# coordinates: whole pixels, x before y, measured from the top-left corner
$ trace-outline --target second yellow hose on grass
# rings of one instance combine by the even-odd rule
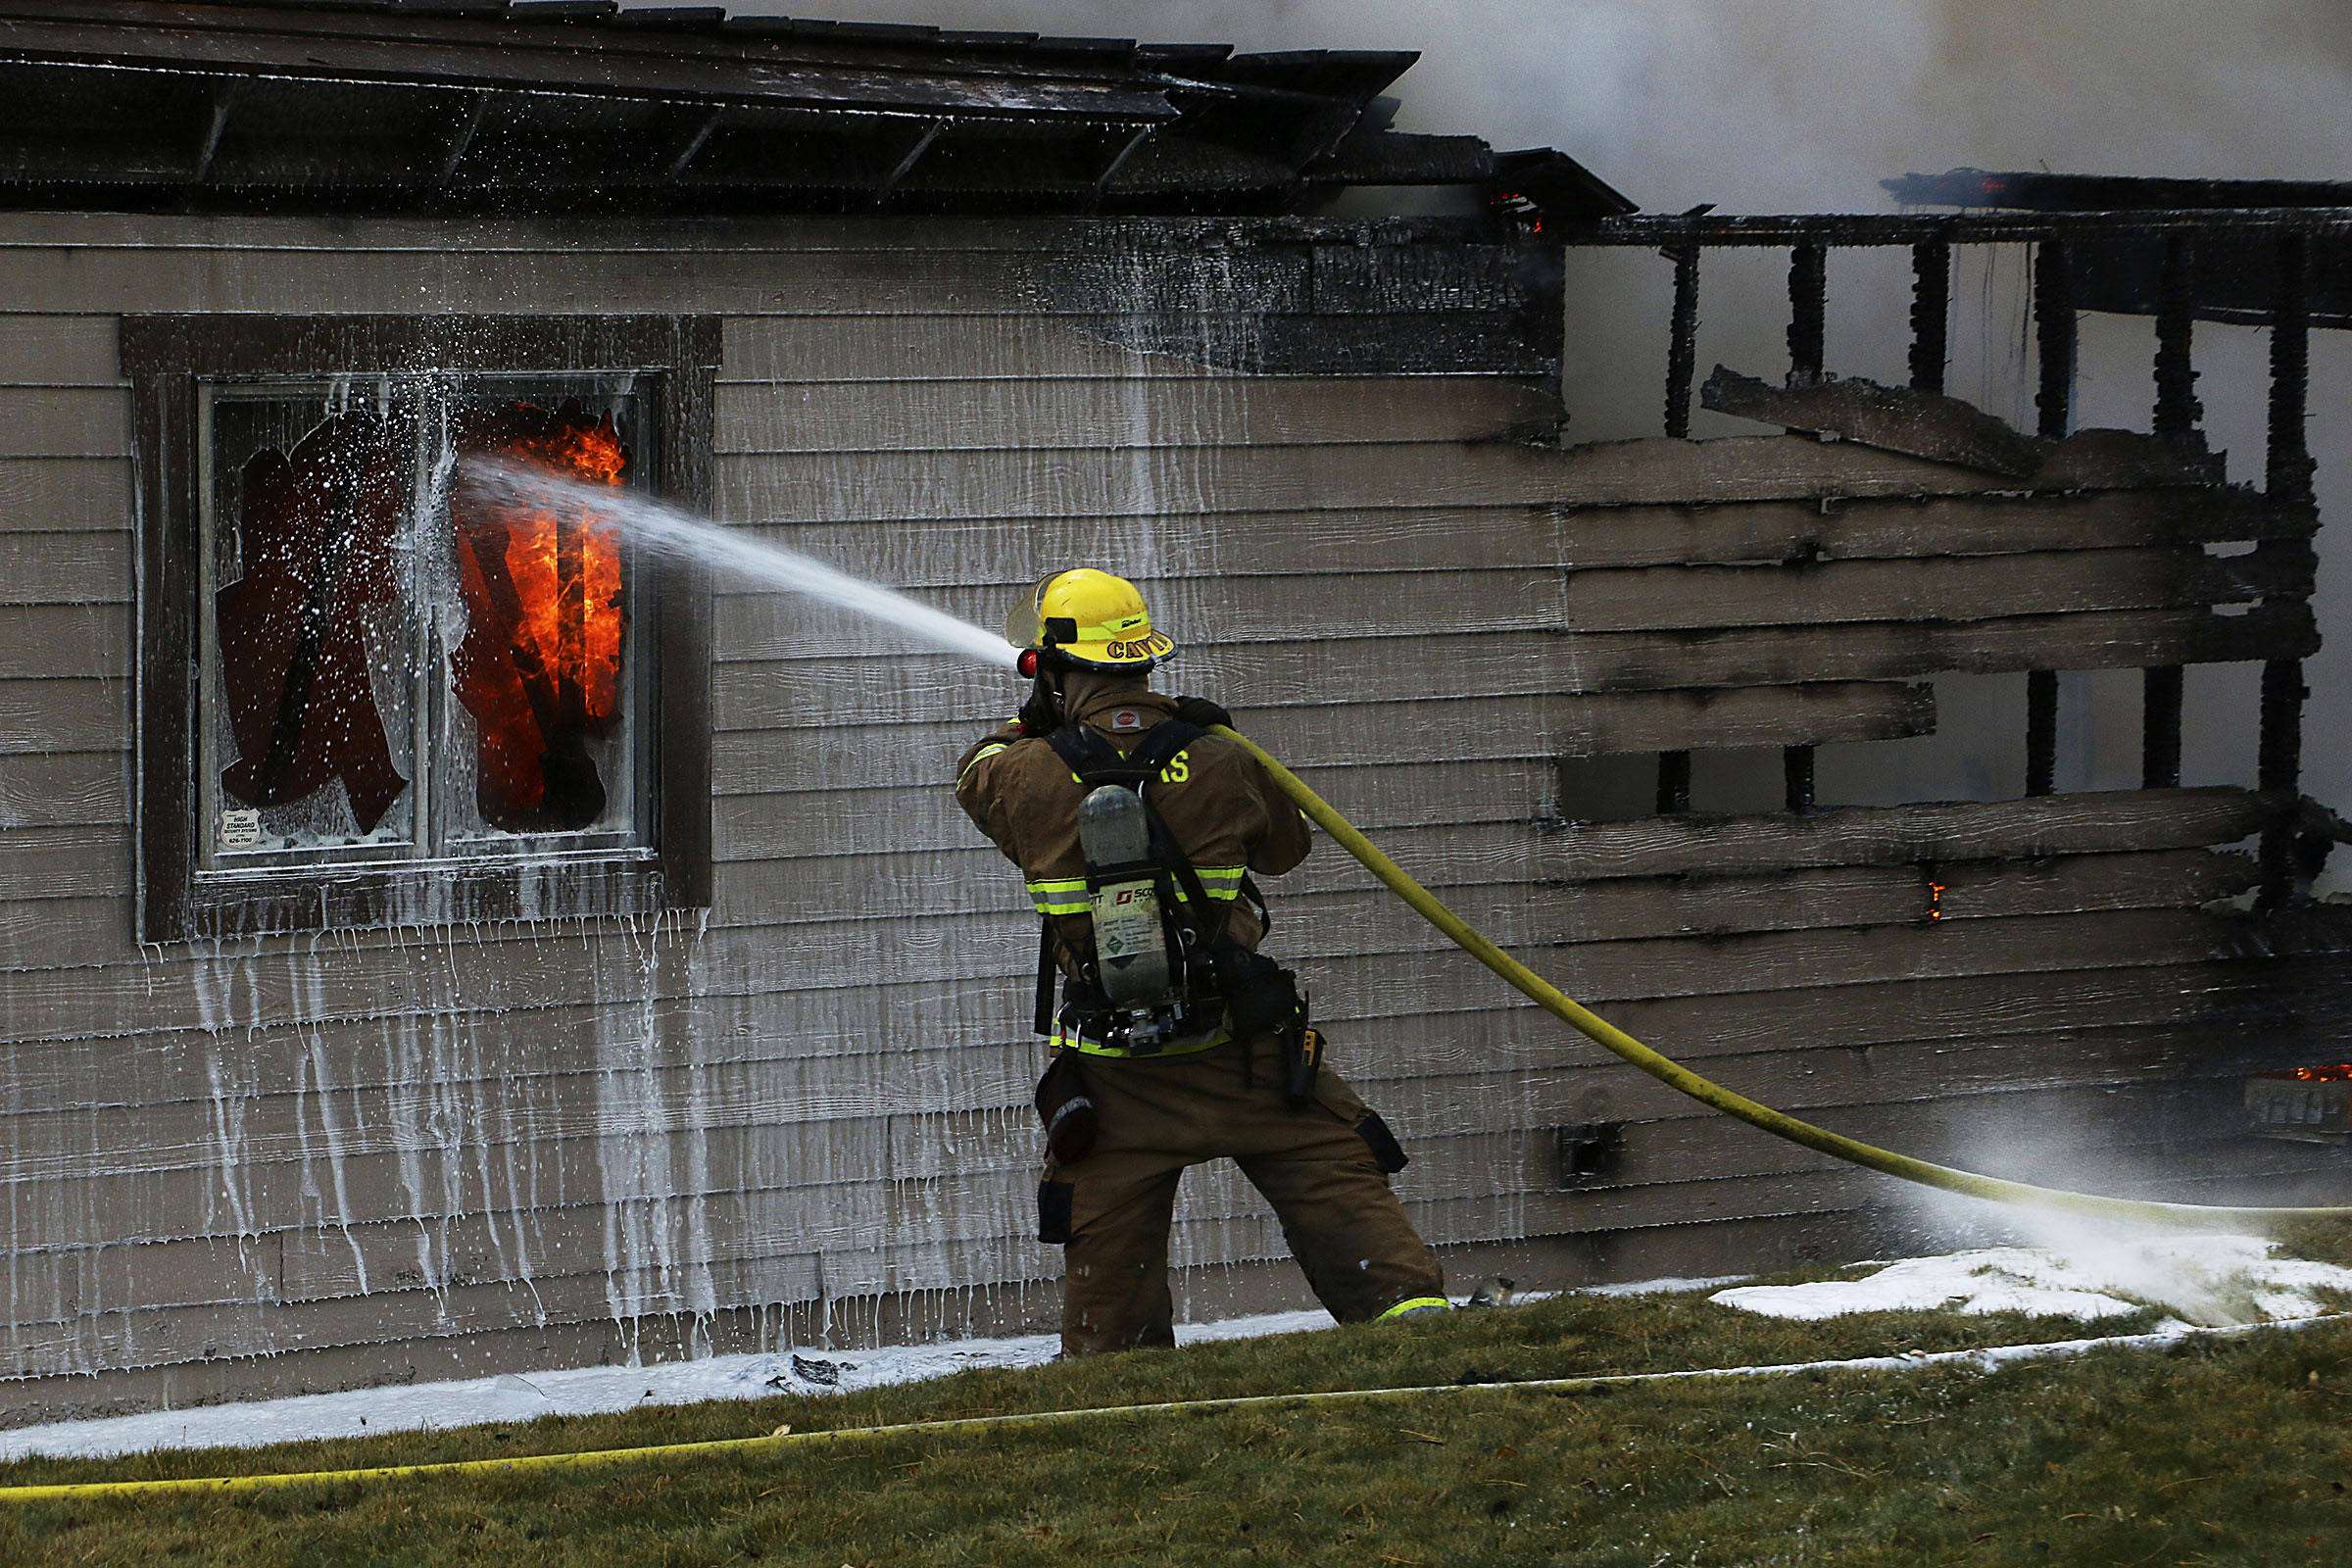
[[[1918,1184],[1974,1198],[2101,1218],[2210,1228],[2256,1226],[2284,1220],[2352,1218],[2352,1206],[2261,1207],[2191,1204],[2111,1198],[1992,1178],[1887,1151],[1824,1129],[1730,1091],[1655,1051],[1560,992],[1460,918],[1264,749],[1230,727],[1218,725],[1211,731],[1250,750],[1304,812],[1403,901],[1456,944],[1540,1005],[1608,1051],[1665,1084],[1712,1107],[1769,1133],[1842,1160]]]

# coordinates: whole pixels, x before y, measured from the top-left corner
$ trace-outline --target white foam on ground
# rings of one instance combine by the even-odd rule
[[[108,1457],[162,1448],[250,1447],[273,1444],[531,1420],[541,1416],[606,1413],[645,1406],[843,1392],[933,1379],[972,1367],[1017,1368],[1044,1365],[1058,1354],[1058,1337],[1051,1334],[856,1350],[804,1348],[773,1353],[729,1355],[637,1367],[596,1367],[408,1385],[44,1425],[0,1432],[0,1461],[36,1456]],[[1329,1314],[1311,1309],[1176,1326],[1179,1344],[1226,1341],[1329,1328]]]
[[[605,1366],[369,1389],[44,1425],[0,1432],[0,1461],[38,1456],[102,1458],[165,1448],[237,1447],[612,1412],[644,1406],[844,1392],[926,1380],[976,1367],[1014,1368],[1045,1365],[1058,1354],[1058,1337],[1048,1334],[854,1350],[808,1348],[631,1367]],[[2093,1320],[2160,1303],[2202,1323],[2302,1320],[2325,1312],[2312,1291],[2352,1292],[2352,1269],[2269,1256],[2272,1245],[2252,1237],[2159,1237],[2096,1250],[2096,1259],[2029,1248],[1990,1249],[1899,1262],[1862,1280],[1786,1287],[1741,1287],[1715,1292],[1712,1300],[1783,1317],[1821,1318],[1858,1311],[1953,1307],[1972,1313],[2014,1310]],[[1319,1308],[1176,1326],[1180,1346],[1318,1330],[1332,1322]],[[1662,1279],[1592,1288],[1575,1294],[1612,1296],[1687,1293],[1723,1285],[1731,1278]],[[1550,1293],[1524,1292],[1516,1299],[1534,1301]],[[2154,1293],[2169,1282],[2170,1300]]]
[[[1788,1286],[1748,1286],[1719,1291],[1708,1298],[1717,1303],[1787,1319],[1813,1320],[1868,1311],[1950,1309],[1969,1314],[2017,1312],[2093,1321],[2156,1307],[2190,1323],[2210,1326],[2315,1318],[2332,1309],[2317,1292],[2352,1293],[2352,1268],[2273,1256],[2277,1244],[2250,1236],[2109,1231],[2079,1239],[2063,1250],[2026,1247],[1984,1249],[1896,1262],[1861,1279]]]

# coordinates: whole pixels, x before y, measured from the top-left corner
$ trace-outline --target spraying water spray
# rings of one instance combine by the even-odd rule
[[[535,466],[492,459],[468,458],[460,462],[457,483],[487,505],[500,508],[564,510],[585,513],[623,532],[640,552],[660,558],[701,564],[752,581],[800,594],[907,633],[917,639],[988,666],[1011,670],[1018,654],[1001,636],[891,589],[858,577],[808,555],[762,541],[635,492],[575,481]]]

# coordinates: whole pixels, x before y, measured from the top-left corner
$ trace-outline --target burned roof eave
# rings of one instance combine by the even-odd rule
[[[1017,116],[1058,116],[1122,122],[1166,122],[1178,116],[1161,92],[1107,83],[936,76],[811,63],[709,62],[614,60],[597,71],[535,74],[519,69],[527,60],[499,47],[453,48],[426,43],[404,44],[395,60],[379,44],[317,38],[299,39],[299,61],[287,52],[235,47],[241,40],[207,29],[124,36],[113,28],[28,25],[12,19],[0,23],[0,43],[14,59],[63,68],[144,69],[252,78],[441,85],[588,95],[757,103],[783,106]]]
[[[1237,56],[1227,47],[956,34],[932,29],[725,18],[719,10],[613,15],[598,7],[512,9],[490,0],[463,12],[246,0],[0,0],[0,204],[201,212],[651,214],[852,211],[1261,215],[1296,210],[1349,184],[1490,184],[1496,155],[1473,137],[1439,143],[1383,132],[1378,97],[1418,57],[1408,52],[1324,51]]]
[[[1015,34],[997,35],[998,43],[962,43],[943,32],[917,44],[912,35],[927,29],[843,24],[823,25],[784,18],[737,17],[710,26],[655,26],[647,22],[674,14],[641,10],[599,16],[557,15],[553,5],[529,4],[466,14],[363,0],[0,0],[0,40],[29,25],[65,22],[93,25],[118,38],[168,26],[300,45],[337,37],[402,51],[421,47],[489,48],[515,59],[538,58],[540,72],[562,75],[562,62],[650,61],[708,65],[749,60],[877,69],[1118,81],[1136,74],[1129,61],[1147,51],[1125,40],[1039,39],[1008,47]]]
[[[1879,182],[1899,202],[1910,205],[2051,212],[2117,211],[2202,211],[2305,207],[2352,208],[2352,182],[2316,180],[2211,179],[1985,171],[1962,167],[1938,175],[1910,173]]]

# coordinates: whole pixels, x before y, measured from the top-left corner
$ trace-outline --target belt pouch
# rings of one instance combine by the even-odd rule
[[[1301,1010],[1294,974],[1267,957],[1232,942],[1221,942],[1212,950],[1211,956],[1218,988],[1226,1004],[1227,1027],[1234,1036],[1245,1039],[1292,1027]]]
[[[1036,1086],[1035,1104],[1045,1130],[1050,1157],[1057,1165],[1074,1164],[1091,1152],[1099,1134],[1099,1112],[1087,1090],[1076,1050],[1066,1048],[1055,1055]]]
[[[1074,1188],[1072,1183],[1049,1179],[1041,1181],[1038,1191],[1039,1221],[1038,1240],[1045,1244],[1066,1245],[1072,1238],[1072,1226]]]

